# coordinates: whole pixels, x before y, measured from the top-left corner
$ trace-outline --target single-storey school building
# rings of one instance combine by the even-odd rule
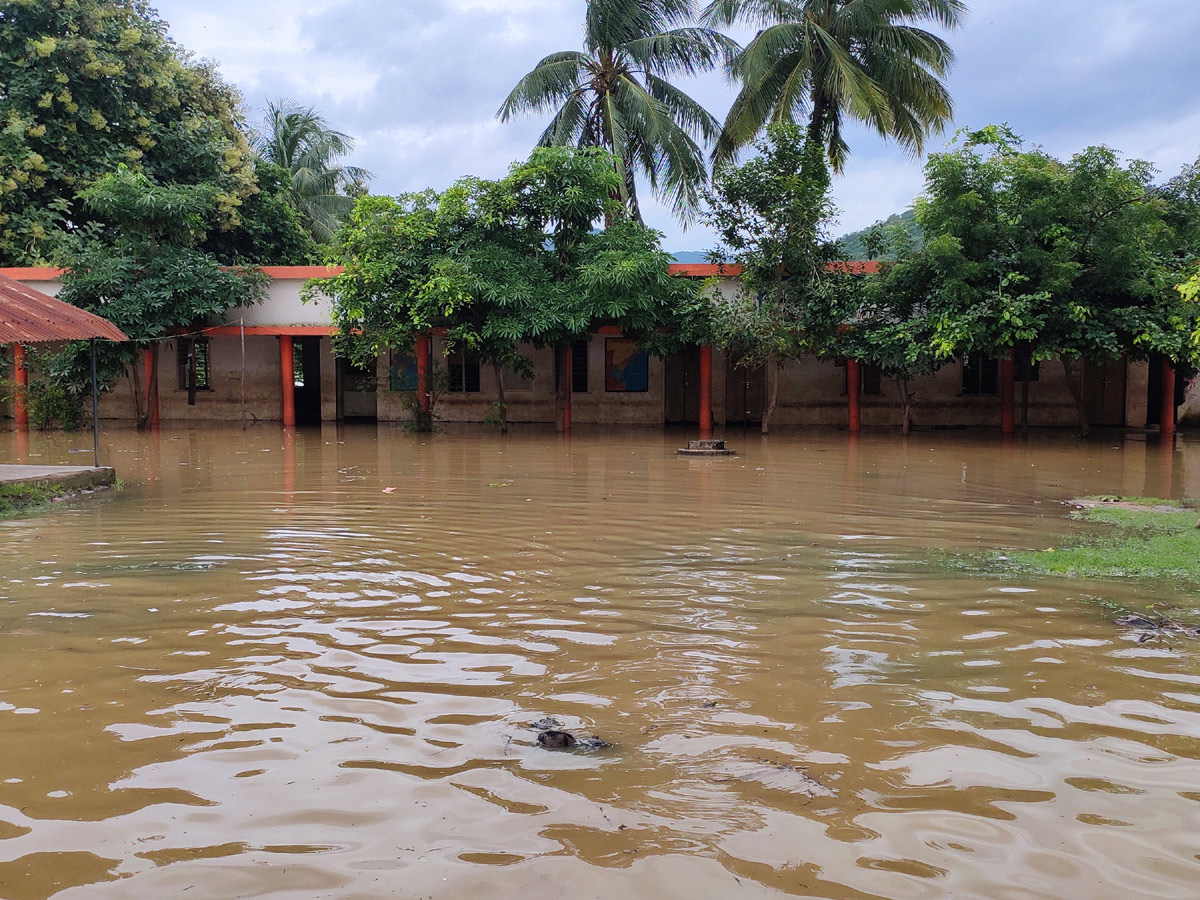
[[[418,354],[415,348],[394,348],[367,370],[334,356],[329,302],[302,303],[301,290],[310,279],[328,278],[337,271],[323,266],[264,268],[272,279],[267,300],[258,306],[233,310],[198,334],[173,338],[160,346],[157,418],[166,422],[225,421],[282,422],[305,426],[334,421],[400,423],[410,415],[404,399],[418,388]],[[767,368],[746,369],[729,364],[718,350],[695,347],[663,360],[651,356],[613,329],[602,329],[575,344],[570,355],[571,417],[574,424],[662,425],[702,423],[701,407],[709,407],[714,425],[740,426],[760,423],[771,395]],[[1062,368],[1057,362],[1031,363],[1018,355],[1013,361],[976,356],[954,360],[934,375],[913,382],[915,427],[999,427],[1021,416],[1021,396],[1028,395],[1028,423],[1033,427],[1072,427],[1077,416]],[[805,359],[783,366],[772,425],[850,427],[856,418],[866,428],[896,427],[901,420],[898,389],[876,370],[848,361]],[[532,379],[511,371],[497,373],[462,351],[448,354],[436,333],[429,346],[431,364],[446,373],[445,390],[437,399],[436,415],[445,422],[483,422],[494,415],[501,379],[511,423],[555,422],[555,359],[551,349],[525,348],[535,370]],[[1142,429],[1158,427],[1172,406],[1181,425],[1200,425],[1200,380],[1178,379],[1168,400],[1164,382],[1171,374],[1163,364],[1117,360],[1085,364],[1084,384],[1089,415],[1093,425]],[[717,278],[721,293],[732,297],[737,289],[737,267],[677,263],[671,270],[680,277]],[[52,296],[61,288],[61,271],[50,268],[19,268],[0,271]],[[101,416],[111,420],[135,417],[131,386],[122,384],[101,398]],[[194,361],[197,391],[187,390]],[[0,414],[11,415],[11,400]]]

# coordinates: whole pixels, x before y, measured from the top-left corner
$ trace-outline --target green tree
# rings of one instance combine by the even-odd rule
[[[842,169],[850,151],[843,134],[847,117],[858,120],[916,154],[922,151],[927,136],[940,131],[952,117],[952,100],[942,80],[955,59],[952,50],[942,38],[917,26],[927,22],[949,29],[959,26],[966,9],[963,0],[712,0],[702,13],[702,22],[719,28],[743,21],[760,29],[753,40],[731,61],[730,76],[740,86],[717,145],[716,158],[724,161],[751,142],[772,122],[788,122],[806,116],[810,136],[823,142],[836,172]]]
[[[158,351],[161,342],[179,331],[197,331],[227,309],[257,303],[266,295],[267,277],[260,270],[224,267],[215,257],[198,249],[210,221],[219,214],[220,190],[216,185],[156,184],[144,174],[125,168],[100,178],[78,195],[82,205],[93,218],[96,226],[60,259],[67,268],[59,298],[80,307],[102,314],[129,335],[132,342],[103,348],[103,381],[110,386],[122,371],[128,371],[138,426],[147,424],[150,397],[157,395]],[[136,364],[139,349],[152,350],[150,380],[143,385],[140,366]],[[83,367],[81,348],[74,348],[71,358],[56,365],[65,378],[69,369]]]
[[[209,231],[199,249],[211,254],[224,263],[234,265],[308,265],[320,262],[321,249],[305,228],[290,199],[290,174],[282,168],[259,158],[255,164],[256,190],[244,199],[239,209],[239,224],[231,229]]]
[[[640,219],[636,179],[645,178],[654,192],[684,221],[695,216],[708,177],[704,149],[716,139],[720,125],[700,104],[672,83],[672,79],[712,69],[738,49],[733,41],[714,30],[692,26],[693,0],[588,0],[584,32],[585,50],[551,53],[516,84],[497,114],[503,122],[524,113],[554,113],[539,141],[540,146],[600,147],[611,152],[619,179],[614,191],[635,219]]]
[[[52,258],[68,231],[86,226],[91,212],[73,200],[80,189],[124,163],[162,184],[213,184],[214,229],[236,226],[240,204],[254,189],[252,158],[241,128],[240,97],[207,64],[195,62],[168,38],[166,25],[143,0],[6,0],[0,4],[0,240],[0,265],[42,264]]]
[[[895,384],[900,402],[902,433],[910,434],[916,397],[914,385],[916,379],[933,375],[949,361],[935,349],[936,299],[929,294],[930,280],[918,266],[885,263],[878,274],[853,276],[850,288],[855,294],[852,324],[841,332],[840,350],[845,357],[878,368],[881,375]]]
[[[897,265],[913,279],[926,278],[929,294],[937,299],[934,346],[943,357],[978,352],[1007,356],[1017,344],[1028,345],[1034,360],[1060,359],[1076,405],[1080,431],[1089,429],[1082,362],[1126,357],[1142,360],[1159,353],[1182,365],[1194,365],[1200,353],[1194,341],[1200,305],[1189,303],[1175,289],[1200,252],[1200,179],[1194,166],[1166,184],[1156,184],[1154,166],[1139,160],[1123,161],[1107,147],[1091,147],[1063,162],[1040,150],[1025,150],[1009,129],[995,126],[963,134],[955,150],[933,156],[927,165],[925,195],[917,204],[917,216],[925,238],[919,249]]]
[[[669,276],[669,256],[661,250],[659,234],[622,216],[612,190],[619,182],[609,153],[544,147],[498,182],[466,178],[441,194],[431,191],[396,198],[366,197],[357,202],[332,258],[346,267],[341,276],[312,282],[306,292],[331,297],[339,351],[368,366],[387,348],[408,347],[431,328],[444,328],[448,344],[469,350],[498,371],[508,366],[528,373],[530,364],[518,345],[552,346],[561,354],[572,341],[610,324],[659,355],[704,338],[708,311],[694,283]],[[564,404],[569,374],[560,366],[559,399]],[[594,226],[607,215],[619,217],[610,228],[598,232]]]
[[[756,154],[742,165],[718,165],[708,197],[706,222],[715,232],[720,246],[711,254],[716,261],[731,261],[743,267],[737,299],[716,303],[716,339],[736,365],[751,367],[766,364],[771,385],[761,428],[767,434],[779,394],[779,371],[786,361],[810,354],[825,358],[838,354],[842,325],[852,317],[853,294],[844,269],[837,267],[838,245],[829,237],[835,214],[830,194],[830,177],[821,143],[795,124],[779,123],[769,127],[766,136],[755,144]]]
[[[329,243],[354,205],[355,197],[364,193],[373,173],[361,167],[346,165],[342,160],[354,150],[355,142],[351,137],[330,127],[326,119],[314,109],[286,100],[269,102],[264,121],[252,137],[253,148],[260,158],[289,171],[288,196],[306,228],[318,242]]]

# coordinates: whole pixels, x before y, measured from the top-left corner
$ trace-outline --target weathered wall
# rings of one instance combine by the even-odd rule
[[[187,391],[178,389],[175,342],[167,342],[161,350],[160,407],[162,419],[239,420],[242,416],[242,344],[237,336],[212,337],[212,390],[199,392],[195,408],[187,406]],[[588,347],[589,391],[572,396],[573,421],[583,424],[661,424],[665,417],[666,393],[664,361],[650,357],[648,391],[637,394],[604,391],[605,335],[594,335]],[[808,358],[787,364],[780,372],[779,404],[772,422],[778,426],[846,426],[845,368]],[[1000,412],[999,397],[962,395],[962,364],[955,360],[933,376],[915,380],[914,424],[918,427],[998,427]],[[300,295],[307,278],[317,270],[275,271],[268,300],[260,306],[227,311],[224,322],[251,326],[329,326],[329,301],[303,304]],[[277,421],[282,417],[278,337],[254,335],[246,337],[245,414],[252,419]],[[537,373],[528,388],[506,383],[509,421],[543,423],[554,422],[553,351],[524,348]],[[1049,361],[1041,364],[1040,379],[1029,385],[1031,427],[1074,426],[1074,407],[1059,362]],[[493,370],[484,366],[479,394],[444,394],[437,413],[446,422],[482,422],[493,414],[498,394]],[[1129,364],[1122,407],[1127,427],[1146,426],[1149,371],[1144,363]],[[901,420],[896,386],[885,378],[879,395],[862,397],[862,422],[866,428],[898,427]],[[328,421],[338,417],[337,365],[328,337],[321,340],[322,417]],[[401,394],[390,391],[386,355],[378,361],[377,415],[381,421],[402,421],[407,415]],[[720,352],[713,354],[713,421],[722,425],[727,419],[726,364]],[[129,384],[123,383],[101,400],[103,416],[127,419],[133,415]],[[1181,426],[1200,427],[1200,380],[1193,380],[1180,413]],[[737,296],[738,282],[726,277],[715,283],[716,296],[729,302]],[[31,280],[35,288],[53,295],[61,289],[61,280]],[[444,367],[446,363],[441,341],[435,341],[434,360]],[[1020,382],[1016,387],[1018,420],[1020,415]],[[11,410],[0,404],[0,416]]]
[[[572,394],[572,421],[579,424],[621,424],[662,425],[664,407],[663,362],[653,357],[649,360],[649,390],[645,392],[606,392],[605,384],[605,335],[593,335],[588,345],[588,393],[579,392]],[[509,421],[513,423],[552,423],[555,418],[554,357],[551,348],[536,349],[524,344],[520,349],[533,363],[535,375],[527,388],[517,388],[513,381],[506,381],[505,390]],[[495,371],[489,366],[480,366],[480,393],[445,393],[438,399],[436,413],[443,422],[482,422],[495,415],[498,396]],[[388,390],[388,359],[382,356],[378,362],[379,395],[378,400],[379,418],[384,421],[405,421],[409,416],[403,405],[403,395]],[[444,370],[447,364],[444,347],[440,338],[434,338],[433,361]]]
[[[1191,428],[1200,428],[1200,377],[1193,377],[1187,387],[1184,402],[1179,410],[1178,422],[1180,427]]]

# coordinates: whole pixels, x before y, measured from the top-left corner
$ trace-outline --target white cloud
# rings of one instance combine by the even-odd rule
[[[490,118],[512,85],[546,53],[580,46],[585,0],[215,0],[158,0],[157,6],[178,41],[197,55],[217,60],[225,77],[243,90],[255,120],[267,100],[285,96],[317,106],[336,127],[360,138],[356,162],[377,171],[376,191],[393,192],[446,184],[466,173],[496,176],[531,148],[544,123],[530,119],[502,125]],[[1008,122],[1029,140],[1063,156],[1092,143],[1106,143],[1129,155],[1152,159],[1169,175],[1200,153],[1200,84],[1194,76],[1194,36],[1200,28],[1200,2],[1185,0],[972,0],[968,26],[950,38],[960,61],[950,80],[961,125]],[[854,129],[848,171],[833,184],[844,231],[862,227],[904,208],[921,189],[922,165],[864,130]],[[648,196],[642,205],[648,222],[664,231],[670,249],[706,249],[712,240],[702,228],[686,233]],[[720,118],[733,96],[722,76],[710,74],[682,85]],[[934,138],[930,149],[939,150],[945,138]]]

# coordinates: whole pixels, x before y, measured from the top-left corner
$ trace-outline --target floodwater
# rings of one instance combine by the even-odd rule
[[[1074,529],[1059,501],[1079,494],[1200,495],[1200,443],[1038,437],[1028,442],[946,433],[850,438],[834,431],[731,435],[739,459],[679,460],[672,453],[686,435],[612,430],[560,438],[540,430],[501,437],[481,429],[418,437],[388,427],[311,430],[290,438],[265,427],[108,434],[103,451],[126,485],[31,520],[0,523],[0,896],[8,900],[228,900],[232,898],[763,898],[1196,898],[1200,893],[1200,642],[1139,644],[1096,602],[1196,601],[1179,585],[972,576],[931,564],[944,551],[1050,546]],[[579,736],[602,735],[611,749],[555,752],[538,746],[530,723],[550,715]],[[24,457],[34,463],[86,463],[87,436],[33,436]],[[16,461],[16,437],[2,434],[0,461]]]

